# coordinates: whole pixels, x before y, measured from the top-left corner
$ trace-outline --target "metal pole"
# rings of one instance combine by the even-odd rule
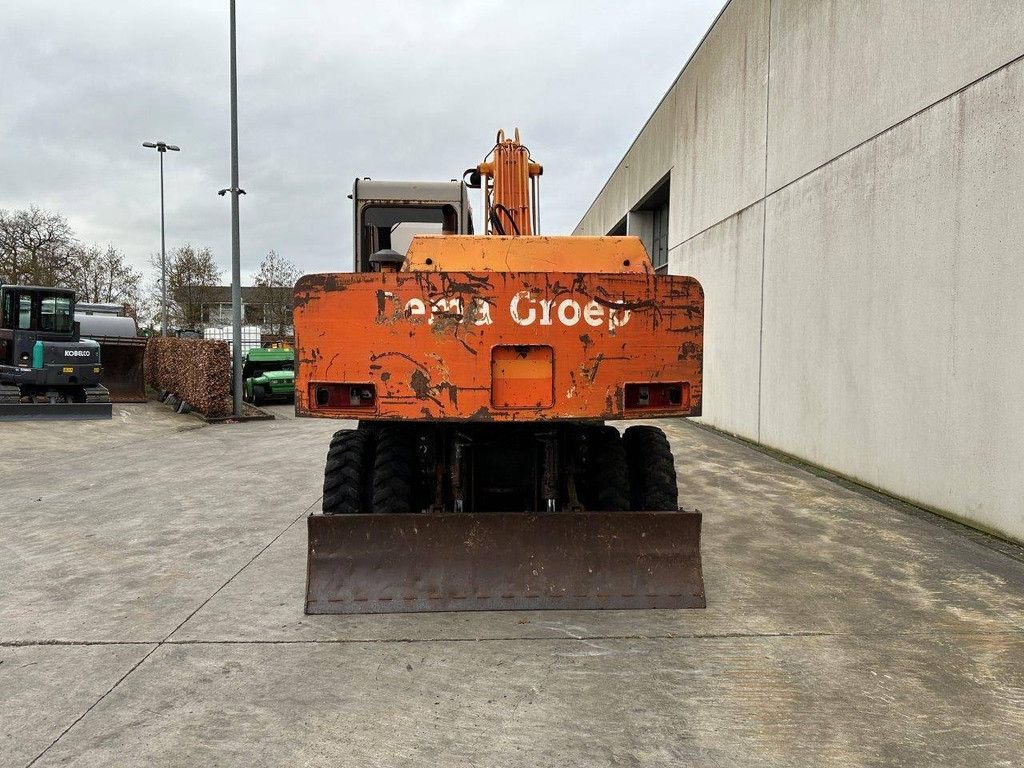
[[[164,203],[164,185],[163,152],[159,150],[160,166],[160,184],[161,206],[161,291],[162,313],[162,328],[161,335],[165,337],[168,335],[168,324],[166,280],[165,226]]]
[[[240,261],[239,190],[237,103],[236,38],[235,0],[230,0],[230,91],[231,133],[232,239],[232,313],[233,335],[233,396],[234,414],[241,417],[243,408],[242,399],[241,308]]]

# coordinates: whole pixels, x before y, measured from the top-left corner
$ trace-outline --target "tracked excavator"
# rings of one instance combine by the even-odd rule
[[[694,278],[657,273],[637,237],[552,237],[539,235],[539,180],[543,171],[515,131],[513,138],[501,134],[483,162],[452,183],[409,183],[357,180],[353,188],[355,272],[305,275],[295,286],[296,415],[349,421],[329,442],[321,510],[308,517],[307,614],[511,609],[698,608],[706,606],[700,556],[701,513],[679,509],[675,464],[669,442],[659,427],[637,423],[620,432],[615,421],[700,415],[702,395],[703,290]],[[483,234],[474,234],[469,194],[479,188],[483,201]]]
[[[100,346],[95,340],[81,338],[79,324],[74,318],[75,292],[67,289],[24,285],[0,285],[0,420],[47,419],[111,419],[112,411],[109,393],[102,383],[103,371]]]

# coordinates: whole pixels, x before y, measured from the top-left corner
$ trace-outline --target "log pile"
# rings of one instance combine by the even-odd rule
[[[152,337],[146,349],[145,370],[148,384],[162,393],[169,393],[188,404],[190,408],[209,417],[225,416],[232,412],[231,387],[231,357],[228,345],[222,341],[168,337]]]

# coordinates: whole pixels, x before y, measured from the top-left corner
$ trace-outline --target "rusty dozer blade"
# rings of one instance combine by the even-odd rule
[[[307,614],[376,613],[473,610],[699,608],[706,607],[700,556],[701,513],[680,511],[657,512],[598,512],[537,514],[519,513],[479,513],[311,515],[308,520]]]

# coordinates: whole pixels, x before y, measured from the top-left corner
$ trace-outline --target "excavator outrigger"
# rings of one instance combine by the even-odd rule
[[[700,556],[700,512],[679,510],[675,465],[668,441],[660,428],[638,423],[621,433],[608,421],[700,415],[702,391],[703,290],[694,278],[657,274],[637,237],[540,237],[537,186],[542,171],[516,133],[513,139],[500,134],[486,161],[465,173],[464,182],[415,184],[358,180],[354,186],[356,272],[304,275],[295,286],[296,415],[357,420],[356,426],[335,432],[327,455],[322,512],[309,516],[306,613],[362,613],[445,610],[624,608],[692,608],[705,606]],[[484,235],[474,235],[466,188],[483,189]]]

